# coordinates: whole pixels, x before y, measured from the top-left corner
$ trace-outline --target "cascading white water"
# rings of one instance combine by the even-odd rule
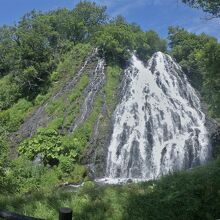
[[[79,117],[74,121],[69,130],[72,132],[74,132],[77,127],[83,122],[86,120],[90,112],[91,112],[93,103],[97,93],[99,92],[103,85],[105,81],[105,76],[104,71],[105,67],[105,63],[104,59],[99,59],[95,70],[92,73],[90,77],[90,80],[89,85],[88,85],[84,94],[85,98],[83,105],[81,107],[81,111]]]
[[[196,92],[192,87],[180,67],[171,57],[160,52],[156,52],[149,61],[146,67],[135,55],[132,56],[131,65],[125,70],[124,93],[122,99],[115,111],[113,132],[108,150],[106,174],[105,180],[111,183],[123,181],[128,179],[139,180],[146,180],[153,179],[173,171],[190,168],[203,163],[209,158],[209,141],[207,131],[205,125],[205,115],[201,110],[200,100]]]

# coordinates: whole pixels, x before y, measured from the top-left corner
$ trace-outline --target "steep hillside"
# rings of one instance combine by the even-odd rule
[[[64,78],[62,83],[56,79],[53,84],[59,83],[59,87],[51,89],[44,100],[30,112],[16,132],[11,135],[10,139],[12,147],[11,150],[11,156],[18,157],[17,153],[26,156],[32,160],[36,159],[40,163],[55,165],[59,163],[59,154],[63,154],[67,157],[73,157],[73,164],[75,160],[83,164],[94,166],[95,161],[102,160],[100,166],[103,167],[105,158],[105,154],[100,152],[107,150],[102,146],[107,145],[108,137],[111,132],[111,117],[117,102],[117,98],[120,84],[119,82],[121,71],[119,65],[106,65],[104,60],[100,55],[98,49],[83,46],[82,49],[89,53],[84,57],[78,58],[77,62],[75,61],[78,65],[71,63],[71,59],[75,59],[76,52],[73,50],[68,57],[69,65],[65,59],[58,67],[57,74],[62,74],[63,69],[60,70],[60,66],[70,65],[72,73],[65,79]],[[60,144],[61,150],[51,149],[57,147],[58,142],[52,143],[54,136],[60,139]],[[52,137],[46,140],[42,139],[42,136]],[[48,144],[53,144],[47,148],[41,145]],[[49,155],[51,150],[55,155]]]

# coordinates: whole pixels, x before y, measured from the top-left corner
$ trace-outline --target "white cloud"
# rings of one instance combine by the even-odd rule
[[[93,0],[94,2],[107,6],[110,11],[111,11],[111,15],[114,16],[120,14],[125,15],[129,14],[132,10],[145,6],[150,6],[148,5],[155,6],[159,5],[157,6],[167,5],[172,3],[177,4],[181,0]],[[77,3],[81,0],[77,0],[76,3]]]
[[[112,13],[112,16],[115,16],[120,14],[125,15],[127,15],[132,11],[140,7],[145,5],[147,3],[143,0],[138,0],[134,1],[130,0],[131,1],[123,1],[120,3],[114,6]]]

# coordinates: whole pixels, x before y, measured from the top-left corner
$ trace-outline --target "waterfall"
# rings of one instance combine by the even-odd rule
[[[106,173],[105,180],[112,183],[131,179],[135,181],[154,179],[174,171],[192,168],[197,165],[203,164],[208,158],[210,153],[209,146],[208,132],[205,126],[205,114],[202,112],[200,100],[197,93],[192,87],[187,79],[186,75],[182,72],[181,67],[168,55],[157,51],[148,62],[146,66],[134,55],[132,56],[131,63],[124,73],[124,85],[121,100],[116,109],[114,115],[114,125],[111,140],[108,149]]]
[[[85,90],[83,96],[84,94],[85,99],[80,109],[80,114],[76,120],[74,120],[74,121],[70,127],[69,131],[72,132],[74,132],[77,127],[85,121],[88,117],[92,110],[94,101],[97,94],[98,93],[99,93],[105,82],[105,76],[104,71],[105,67],[105,63],[104,59],[99,59],[96,67],[95,70],[90,73],[90,81],[86,89]]]

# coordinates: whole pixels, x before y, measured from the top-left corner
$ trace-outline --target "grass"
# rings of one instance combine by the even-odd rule
[[[79,113],[80,111],[80,107],[85,97],[83,97],[83,92],[84,90],[87,86],[89,82],[89,75],[88,77],[86,70],[73,89],[66,94],[65,94],[61,97],[55,100],[47,106],[46,111],[49,115],[53,115],[55,119],[51,121],[48,125],[49,128],[58,129],[60,129],[62,125],[64,129],[68,129],[71,124],[75,119]],[[94,64],[91,64],[88,68],[88,70],[92,68]]]
[[[107,80],[104,89],[106,96],[106,102],[109,113],[111,114],[114,110],[117,103],[117,98],[116,96],[117,92],[116,92],[118,88],[120,81],[120,75],[122,71],[122,70],[119,66],[115,64],[112,64],[107,67],[106,74]]]
[[[0,206],[5,209],[22,213],[37,217],[49,219],[57,219],[58,209],[64,205],[73,209],[74,219],[92,219],[125,220],[129,219],[134,220],[138,219],[155,220],[169,220],[173,219],[178,220],[212,220],[220,218],[219,203],[220,205],[220,158],[205,166],[199,167],[189,171],[185,171],[165,176],[158,180],[135,184],[131,184],[116,186],[99,186],[95,183],[89,181],[84,184],[84,186],[75,191],[67,192],[64,189],[56,188],[49,192],[41,191],[24,196],[4,197],[0,197]]]
[[[32,103],[24,99],[20,99],[19,101],[10,108],[6,110],[0,112],[0,125],[1,123],[0,133],[1,135],[1,132],[11,132],[16,131],[19,127],[24,121],[27,116],[33,108],[33,107]]]
[[[38,95],[34,101],[35,105],[40,105],[47,101],[51,96],[59,90],[62,86],[63,85],[71,79],[80,68],[84,60],[88,55],[92,48],[89,44],[79,44],[72,48],[70,52],[66,54],[62,57],[61,58],[56,70],[50,75],[50,80],[49,87],[48,91],[43,91]]]
[[[83,156],[84,151],[86,150],[89,143],[91,139],[93,131],[93,129],[100,113],[101,112],[102,100],[101,96],[97,96],[95,100],[93,105],[93,109],[92,111],[85,122],[80,125],[73,134],[72,137],[78,140],[78,145],[77,149],[79,150],[79,154]]]

